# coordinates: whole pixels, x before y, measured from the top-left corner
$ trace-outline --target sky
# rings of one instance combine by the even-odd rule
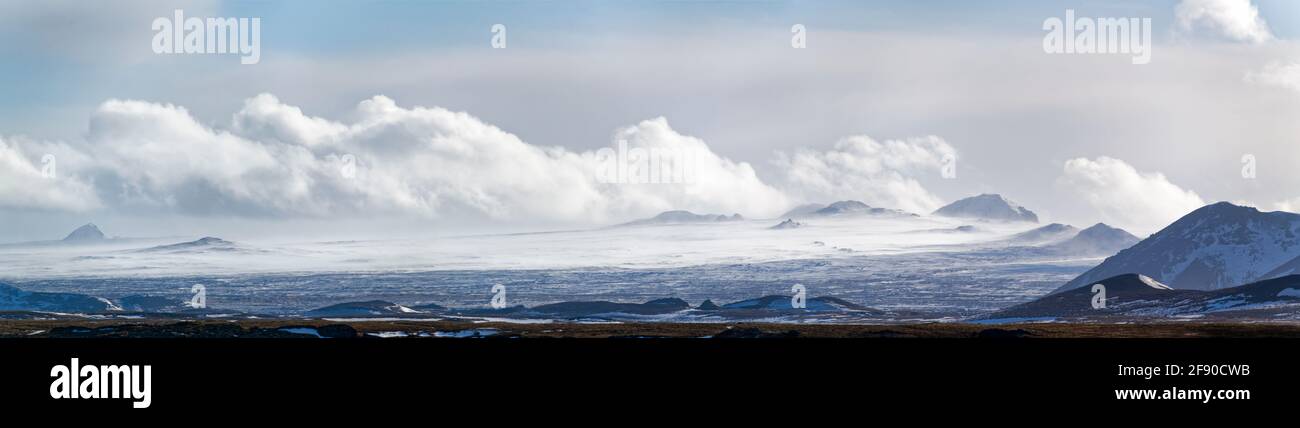
[[[153,22],[179,8],[170,2],[0,2],[0,193],[0,242],[56,239],[88,221],[117,236],[215,235],[233,239],[273,236],[336,238],[391,237],[600,227],[677,209],[771,219],[797,204],[849,199],[925,214],[959,197],[997,192],[1035,211],[1044,219],[1084,226],[1103,221],[1144,237],[1200,205],[1225,200],[1269,210],[1300,210],[1300,136],[1300,2],[1281,0],[1169,0],[1165,1],[597,2],[420,2],[394,1],[184,2],[185,16],[260,19],[260,62],[242,65],[238,54],[155,54]],[[1068,8],[1078,17],[1151,18],[1151,62],[1134,65],[1128,53],[1058,54],[1045,52],[1045,20],[1064,17]],[[691,182],[646,183],[600,180],[621,140],[629,148],[691,154]],[[496,23],[505,27],[505,48],[493,48]],[[794,25],[802,25],[803,48],[795,48]]]

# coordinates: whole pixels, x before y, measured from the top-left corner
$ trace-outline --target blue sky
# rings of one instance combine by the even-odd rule
[[[777,37],[785,37],[792,22],[804,24],[818,31],[899,32],[922,35],[945,34],[1028,36],[1038,37],[1041,21],[1072,7],[1082,16],[1152,16],[1157,39],[1169,37],[1176,0],[1138,2],[1013,0],[986,2],[938,0],[934,1],[627,1],[488,1],[236,1],[215,3],[212,8],[198,8],[219,16],[254,16],[263,19],[263,44],[268,57],[291,55],[326,59],[418,53],[427,55],[487,47],[490,25],[507,23],[513,50],[580,49],[606,39],[651,38],[674,40],[690,34],[704,37],[738,31],[770,31]],[[118,15],[96,17],[90,12],[6,26],[9,30],[0,30],[0,51],[7,55],[1,66],[0,128],[9,134],[59,132],[60,138],[70,135],[46,123],[50,115],[95,103],[107,97],[132,98],[182,89],[154,87],[155,75],[169,72],[157,62],[135,57],[148,52],[149,22],[155,16],[168,16],[177,6],[167,2],[133,2]],[[1290,40],[1300,31],[1300,3],[1283,0],[1255,0],[1276,36]],[[31,31],[62,32],[66,37],[50,38],[31,37]],[[76,2],[52,2],[74,9]],[[231,67],[235,65],[215,62],[206,66]],[[95,50],[98,55],[85,55],[77,50]],[[90,24],[81,21],[99,19],[106,22]],[[9,5],[18,9],[45,7]]]
[[[95,157],[145,155],[103,150],[104,136],[89,127],[110,99],[180,106],[188,117],[215,133],[230,132],[259,144],[262,137],[233,129],[233,117],[259,94],[272,94],[281,106],[338,126],[354,124],[364,101],[382,95],[400,109],[439,107],[466,114],[531,146],[582,152],[610,146],[612,136],[631,128],[651,133],[661,122],[674,134],[700,140],[723,160],[752,169],[763,194],[786,199],[761,206],[715,204],[735,191],[680,208],[734,212],[776,210],[776,205],[835,198],[920,207],[981,192],[1001,192],[1052,219],[1088,225],[1099,220],[1140,228],[1157,224],[1170,214],[1158,206],[1227,200],[1274,208],[1300,207],[1300,174],[1268,162],[1300,162],[1294,117],[1300,114],[1300,91],[1291,90],[1288,64],[1300,63],[1300,1],[1252,0],[1273,38],[1257,43],[1234,39],[1210,25],[1184,31],[1176,26],[1176,11],[1182,3],[1243,4],[1248,0],[1070,1],[942,1],[567,2],[251,1],[183,3],[187,16],[257,17],[262,20],[262,62],[243,66],[234,55],[153,55],[151,21],[178,7],[166,2],[49,2],[0,4],[0,139],[15,142],[17,157],[35,164],[41,151],[59,143],[92,162],[82,171],[70,163],[64,170],[103,199],[90,211],[42,209],[0,192],[0,210],[16,221],[0,228],[0,242],[45,236],[88,220],[111,219],[127,234],[169,218],[176,234],[199,222],[218,229],[235,222],[301,221],[297,214],[247,220],[241,213],[275,211],[244,199],[238,211],[198,214],[172,208],[130,209],[108,202],[116,190],[104,187],[130,174],[102,170]],[[873,171],[859,183],[864,190],[801,187],[790,182],[791,159],[834,156],[842,141],[929,141],[930,136],[944,141],[962,160],[960,180],[943,180],[919,171]],[[1050,56],[1041,49],[1043,20],[1062,16],[1068,7],[1081,16],[1151,17],[1156,44],[1151,65],[1134,66],[1120,56]],[[1117,202],[1133,194],[1100,191],[1091,178],[1133,184],[1127,191],[1153,202],[1131,206]],[[1244,152],[1263,158],[1259,180],[1242,181],[1237,171]],[[249,184],[272,168],[222,184],[211,177],[188,177],[204,190]],[[491,50],[491,24],[507,25],[509,49]],[[808,50],[790,49],[790,25],[808,27]],[[608,213],[600,222],[651,214],[660,204]],[[906,188],[921,198],[889,193],[887,188]],[[142,135],[126,135],[127,143],[144,144]],[[1114,176],[1082,177],[1091,168]],[[1169,191],[1167,200],[1140,194]],[[324,192],[310,202],[330,205]],[[416,220],[445,215],[420,211]],[[473,182],[453,185],[486,192]]]

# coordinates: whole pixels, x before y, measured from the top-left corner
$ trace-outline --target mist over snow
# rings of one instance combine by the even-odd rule
[[[438,270],[566,269],[587,268],[647,269],[724,264],[741,264],[801,260],[820,260],[944,251],[966,251],[1035,226],[1030,224],[981,223],[970,231],[956,233],[957,227],[970,224],[971,220],[934,217],[893,217],[847,216],[804,220],[801,228],[773,230],[774,219],[633,225],[558,232],[476,235],[427,239],[356,240],[338,241],[263,239],[236,240],[192,237],[116,239],[94,245],[0,244],[0,257],[7,261],[0,277],[11,279],[255,274],[278,272],[412,272]],[[214,241],[223,245],[198,245]]]

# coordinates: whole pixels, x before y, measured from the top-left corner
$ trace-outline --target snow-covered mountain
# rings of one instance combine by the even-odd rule
[[[825,204],[811,203],[800,205],[788,211],[780,216],[782,218],[786,218],[805,217],[813,214],[818,211],[827,207]]]
[[[744,220],[740,214],[733,214],[730,216],[719,214],[696,214],[689,211],[681,210],[674,210],[661,213],[651,218],[637,220],[622,224],[625,226],[660,224],[700,223]]]
[[[970,218],[994,221],[1015,221],[1038,222],[1037,214],[997,194],[982,194],[958,200],[938,209],[932,214],[940,216],[962,218]]]
[[[1077,232],[1074,236],[1062,241],[1050,244],[1044,247],[1059,254],[1065,254],[1083,256],[1105,256],[1112,255],[1139,242],[1139,238],[1121,229],[1111,227],[1102,223],[1098,224]]]
[[[1016,234],[1007,239],[1008,242],[1020,245],[1034,245],[1064,241],[1078,234],[1079,230],[1074,226],[1058,223],[1052,223],[1047,225]]]
[[[62,241],[70,243],[82,243],[99,242],[105,240],[105,236],[99,228],[91,222],[87,224],[79,227],[67,235]]]
[[[1300,256],[1296,257],[1274,268],[1262,276],[1264,278],[1275,278],[1289,275],[1300,274]]]
[[[804,223],[797,222],[792,219],[787,218],[787,219],[776,225],[769,227],[769,229],[777,230],[792,229],[798,228],[804,226]]]
[[[1195,210],[1156,233],[1112,257],[1059,288],[1056,292],[1074,289],[1117,275],[1135,273],[1145,275],[1178,289],[1209,290],[1231,287],[1277,276],[1284,273],[1277,268],[1300,256],[1300,215],[1284,212],[1261,212],[1254,208],[1219,202]]]

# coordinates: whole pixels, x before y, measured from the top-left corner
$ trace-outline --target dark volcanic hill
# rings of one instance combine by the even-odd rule
[[[4,283],[0,283],[0,311],[30,311],[72,313],[98,313],[118,309],[111,303],[104,299],[80,294],[48,292],[36,292],[26,291]]]
[[[984,319],[1048,319],[1081,321],[1178,320],[1199,319],[1279,321],[1300,321],[1300,274],[1256,282],[1236,287],[1209,291],[1193,290],[1176,290],[1143,275],[1125,274],[1096,282],[1105,287],[1107,307],[1094,310],[1092,303],[1094,297],[1093,284],[1053,294],[982,317]]]
[[[686,301],[675,298],[656,299],[645,303],[618,303],[606,301],[584,301],[564,302],[542,305],[530,308],[530,311],[561,318],[575,318],[614,313],[641,315],[658,315],[672,313],[690,309],[690,305]]]

